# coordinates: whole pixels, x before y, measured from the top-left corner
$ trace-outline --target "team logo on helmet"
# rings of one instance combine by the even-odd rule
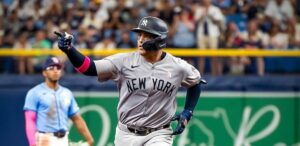
[[[147,26],[148,21],[145,19],[144,19],[141,24],[141,25],[146,26]]]
[[[52,59],[52,62],[56,63],[60,63],[59,62],[58,58],[54,57],[50,58]]]

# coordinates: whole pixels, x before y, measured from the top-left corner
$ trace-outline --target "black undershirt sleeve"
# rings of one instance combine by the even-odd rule
[[[195,85],[189,88],[188,87],[187,93],[184,109],[186,109],[190,111],[194,111],[195,108],[197,104],[198,100],[200,96],[201,90],[201,84],[199,83]]]
[[[67,51],[65,51],[66,54],[71,62],[75,68],[77,68],[81,66],[84,62],[86,56],[85,56],[78,51],[78,50],[73,47],[71,48]],[[82,73],[89,76],[97,76],[97,72],[95,64],[93,60],[90,60],[90,63],[88,69],[84,72]]]

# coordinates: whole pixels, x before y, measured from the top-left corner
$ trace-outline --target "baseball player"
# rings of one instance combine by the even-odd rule
[[[46,61],[43,68],[43,75],[45,79],[45,82],[39,84],[28,91],[25,102],[24,109],[25,113],[26,133],[28,141],[30,146],[68,146],[68,122],[69,118],[72,120],[78,130],[84,137],[90,146],[92,146],[94,141],[84,121],[79,113],[79,108],[73,96],[72,92],[68,89],[58,84],[58,82],[61,77],[62,73],[62,65],[57,57],[49,57]]]
[[[200,95],[200,87],[201,77],[199,72],[192,66],[183,60],[163,51],[163,48],[166,47],[166,43],[168,28],[164,21],[155,17],[145,17],[139,21],[139,26],[131,31],[138,33],[137,47],[137,51],[128,53],[122,53],[110,56],[100,60],[92,60],[88,57],[83,55],[74,48],[71,43],[74,36],[67,33],[54,32],[58,37],[58,46],[68,57],[78,72],[91,76],[98,76],[99,81],[113,80],[117,82],[119,93],[119,101],[117,109],[118,117],[119,122],[117,128],[114,142],[116,146],[171,146],[173,142],[173,135],[182,133],[191,117]],[[185,106],[183,111],[178,115],[174,116],[176,109],[176,101],[175,99],[177,91],[180,86],[184,86],[188,88]],[[174,132],[170,127],[171,120],[177,120],[178,124]]]

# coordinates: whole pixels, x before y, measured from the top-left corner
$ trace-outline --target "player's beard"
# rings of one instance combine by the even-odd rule
[[[54,87],[58,85],[58,82],[60,80],[56,78],[52,78],[48,77],[47,79],[46,77],[46,82],[48,82],[48,85],[54,86]]]
[[[48,81],[54,84],[58,83],[59,79],[60,79],[60,75],[54,75],[52,76],[48,76],[47,79]]]
[[[48,81],[54,84],[56,84],[59,80],[60,79],[56,79],[48,78]]]

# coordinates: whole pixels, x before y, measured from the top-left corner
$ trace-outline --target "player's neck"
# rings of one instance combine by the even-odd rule
[[[58,81],[52,81],[46,80],[45,82],[47,86],[51,89],[56,90],[58,87]]]
[[[147,60],[145,61],[147,61],[151,63],[155,63],[161,60],[161,56],[163,52],[161,51],[163,50],[161,50],[157,51],[148,52],[148,54],[143,57]]]

